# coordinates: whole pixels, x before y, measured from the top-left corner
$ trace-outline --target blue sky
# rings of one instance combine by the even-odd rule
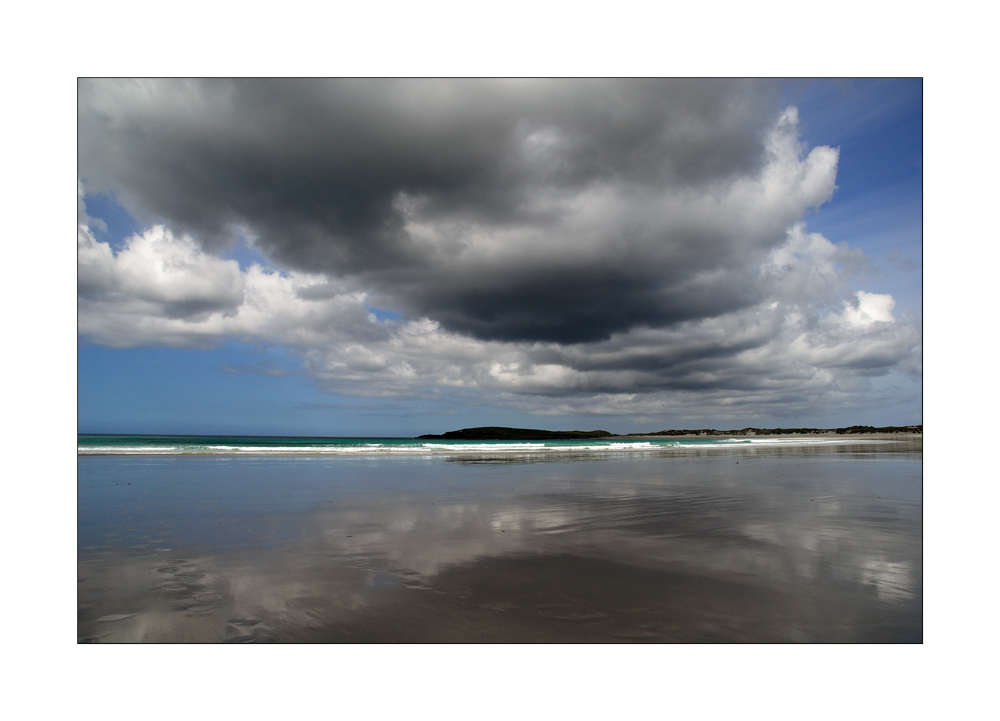
[[[813,82],[802,89],[788,90],[788,101],[798,106],[804,120],[802,136],[805,143],[841,147],[837,178],[838,189],[833,198],[808,220],[809,227],[832,239],[849,243],[864,250],[881,272],[867,283],[874,291],[892,293],[899,304],[920,313],[922,302],[920,271],[922,259],[922,83],[919,79],[866,79],[862,80]]]
[[[592,316],[609,327],[602,336],[568,335],[577,318],[571,307],[514,329],[480,310],[483,301],[465,286],[438,299],[432,294],[453,277],[446,274],[411,292],[412,281],[389,269],[353,260],[349,273],[299,238],[280,239],[273,218],[244,213],[223,238],[207,210],[175,188],[164,190],[173,179],[130,180],[133,167],[102,165],[86,153],[107,128],[82,135],[80,170],[90,251],[105,242],[119,261],[132,236],[159,225],[167,230],[149,248],[171,247],[172,258],[236,260],[239,273],[203,260],[206,269],[194,296],[151,299],[138,290],[81,282],[81,333],[78,349],[78,426],[81,433],[223,433],[372,436],[407,436],[479,425],[593,429],[627,432],[683,427],[884,425],[922,423],[918,348],[922,311],[922,88],[919,79],[785,82],[774,95],[772,111],[745,120],[749,129],[770,121],[786,106],[798,107],[797,133],[807,153],[818,146],[836,148],[835,191],[815,210],[806,198],[796,216],[805,233],[819,233],[834,246],[862,251],[866,260],[821,249],[801,262],[805,278],[833,256],[839,273],[822,295],[773,296],[787,318],[815,315],[811,329],[862,313],[857,336],[812,341],[815,369],[774,367],[774,360],[751,366],[752,348],[730,366],[715,362],[722,350],[705,347],[695,368],[673,360],[675,348],[746,325],[746,312],[772,306],[763,291],[749,289],[727,307],[672,321],[673,306],[654,316],[614,317]],[[265,272],[295,280],[295,298],[337,283],[335,319],[371,312],[372,319],[327,334],[316,342],[281,326],[283,314],[262,322],[267,330],[203,332],[206,314],[249,283],[255,264]],[[424,367],[414,354],[385,359],[387,353],[421,330],[435,335],[421,347],[455,345],[454,356],[428,356]],[[150,116],[128,105],[116,85],[82,90],[81,116],[87,129],[87,103],[118,101],[119,112]],[[328,246],[340,248],[338,258],[358,258],[357,246],[336,245],[343,234],[374,238],[369,228],[340,225],[330,231]],[[480,365],[443,376],[438,369],[485,346],[488,351]],[[422,200],[440,204],[440,214],[465,201],[430,185]],[[513,221],[481,221],[475,233],[513,233]],[[585,357],[621,353],[607,371],[591,370]],[[440,217],[427,214],[407,221],[410,239]],[[574,297],[575,287],[554,267],[551,278],[563,297]],[[499,280],[488,307],[500,307],[512,297]],[[767,339],[777,358],[789,357],[795,342],[790,335],[785,347]],[[539,291],[527,287],[512,303],[511,314],[524,317],[520,299]],[[486,216],[483,205],[466,205],[456,217]],[[236,203],[222,196],[213,202],[231,216]],[[663,334],[652,352],[644,328]],[[218,327],[239,312],[218,310]],[[625,281],[615,277],[607,293],[620,293]],[[153,158],[167,157],[165,150],[142,147]],[[577,137],[556,124],[556,139]],[[491,364],[491,354],[510,353],[509,359]],[[185,232],[194,240],[180,249],[178,238]],[[528,140],[554,143],[541,131]],[[525,275],[538,266],[524,255]],[[735,152],[731,174],[743,172]],[[631,275],[637,288],[650,279]],[[493,282],[487,265],[481,285]],[[634,215],[658,211],[635,206]],[[754,383],[739,379],[743,366]]]

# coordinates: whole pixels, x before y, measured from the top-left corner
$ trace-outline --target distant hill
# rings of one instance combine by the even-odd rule
[[[447,432],[439,435],[431,434],[418,436],[418,439],[449,440],[560,440],[628,437],[641,436],[761,436],[799,434],[826,434],[835,433],[840,435],[874,433],[922,434],[922,425],[891,427],[855,426],[833,429],[801,428],[757,428],[749,427],[737,430],[698,429],[694,430],[667,430],[645,433],[633,433],[622,436],[602,430],[586,431],[555,431],[536,429],[524,429],[501,427],[480,427]]]
[[[681,430],[665,430],[649,433],[633,433],[628,436],[687,436],[691,435],[720,436],[745,436],[749,435],[760,436],[796,434],[801,435],[834,433],[840,435],[882,433],[922,434],[922,425],[900,427],[892,426],[884,427],[862,426],[858,425],[843,428],[829,429],[807,428],[757,428],[749,427],[737,430],[729,430],[721,431],[713,429]]]
[[[418,436],[418,439],[453,440],[561,440],[615,437],[611,432],[602,430],[586,431],[554,431],[535,429],[524,429],[501,427],[479,427],[448,432],[440,435],[429,434]]]

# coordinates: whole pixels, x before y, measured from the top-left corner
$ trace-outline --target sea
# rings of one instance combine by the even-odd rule
[[[78,643],[922,643],[922,437],[727,437],[490,442],[387,438],[78,435]]]

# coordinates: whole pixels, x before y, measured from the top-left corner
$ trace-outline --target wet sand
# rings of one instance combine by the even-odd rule
[[[641,642],[920,641],[908,609],[891,607],[871,597],[835,590],[818,591],[786,583],[761,583],[752,578],[718,578],[681,571],[642,568],[613,561],[568,555],[515,555],[449,569],[436,577],[426,592],[413,588],[394,588],[366,606],[348,622],[335,623],[319,629],[299,629],[270,636],[273,640],[315,642],[591,642]]]
[[[920,438],[892,443],[565,457],[303,458],[79,458],[78,638],[82,642],[922,642],[921,447]]]

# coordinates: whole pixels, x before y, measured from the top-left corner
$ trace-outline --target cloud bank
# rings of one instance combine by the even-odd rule
[[[652,414],[702,405],[801,407],[852,402],[868,388],[868,379],[896,370],[920,377],[920,332],[912,319],[895,316],[893,297],[855,288],[868,261],[861,252],[808,231],[804,220],[836,191],[837,149],[801,145],[796,108],[777,108],[774,89],[766,83],[707,81],[149,81],[82,81],[79,89],[81,217],[78,235],[80,334],[94,342],[119,347],[153,344],[208,348],[226,338],[267,340],[297,350],[308,373],[326,390],[355,395],[482,398],[542,414]],[[128,239],[118,252],[96,239],[82,202],[83,187],[90,193],[110,190],[147,230]],[[221,256],[239,236],[275,265],[246,267]],[[400,319],[380,322],[371,307],[395,309]]]

